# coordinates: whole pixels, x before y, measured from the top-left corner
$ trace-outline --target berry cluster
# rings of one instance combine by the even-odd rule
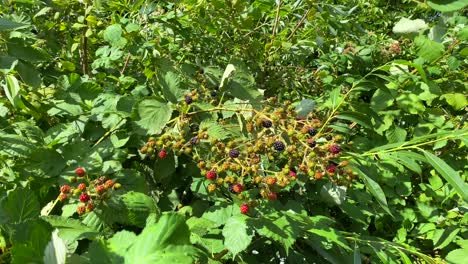
[[[87,212],[92,212],[95,208],[97,203],[101,201],[110,197],[112,191],[120,188],[122,184],[116,183],[113,179],[108,179],[104,176],[99,177],[93,180],[90,180],[84,168],[79,167],[75,171],[76,176],[72,177],[70,180],[71,183],[79,183],[75,186],[70,188],[70,185],[62,185],[60,188],[60,193],[57,199],[62,202],[64,202],[70,199],[75,199],[79,200],[82,204],[77,207],[77,213],[81,215]]]
[[[341,151],[346,146],[342,136],[327,128],[322,127],[321,116],[317,113],[312,113],[304,118],[298,118],[295,108],[288,102],[281,104],[274,98],[264,101],[267,106],[262,109],[233,109],[219,105],[210,109],[204,109],[199,111],[192,105],[194,111],[181,114],[179,119],[161,135],[150,137],[145,145],[141,148],[140,152],[150,158],[165,158],[167,149],[177,155],[189,155],[197,165],[201,172],[208,182],[207,189],[209,193],[230,194],[236,195],[243,203],[240,209],[242,213],[246,214],[254,203],[242,193],[257,189],[260,197],[269,200],[276,200],[281,192],[286,192],[293,188],[297,180],[314,182],[325,177],[337,184],[349,184],[354,177],[353,171],[347,167],[347,161],[340,161]],[[201,119],[198,114],[209,112],[218,112],[218,127],[236,126],[241,119],[243,124],[239,127],[241,133],[228,136],[211,135],[209,127],[200,125],[196,122]],[[231,118],[222,118],[222,111],[235,111],[239,114]],[[184,98],[186,105],[191,104],[187,101],[187,94]]]

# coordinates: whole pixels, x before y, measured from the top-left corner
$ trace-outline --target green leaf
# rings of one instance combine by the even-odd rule
[[[62,238],[60,238],[58,234],[58,230],[56,229],[53,233],[52,231],[52,236],[51,240],[48,244],[45,249],[45,253],[43,259],[44,263],[51,264],[65,264],[66,259],[67,255],[67,250],[65,242]]]
[[[147,134],[159,134],[165,126],[170,119],[173,111],[171,105],[168,104],[154,98],[148,98],[143,100],[138,104],[137,109],[138,114],[140,118],[136,123],[141,127],[147,131]]]
[[[5,94],[9,100],[10,102],[15,108],[19,106],[20,102],[20,98],[19,95],[20,89],[21,89],[18,81],[15,76],[11,75],[8,75],[4,78],[6,78],[6,85],[4,86],[4,90]]]
[[[426,37],[421,35],[421,36],[416,37],[414,42],[415,44],[418,49],[418,55],[423,58],[426,62],[431,62],[439,58],[444,53],[445,49],[443,44],[433,41]]]
[[[104,39],[105,40],[115,47],[122,48],[126,45],[127,41],[126,39],[122,37],[123,30],[120,24],[115,24],[106,28],[103,35]]]
[[[298,117],[303,118],[307,117],[307,115],[315,109],[315,108],[316,103],[315,100],[308,99],[304,99],[296,106],[297,116]]]
[[[397,22],[393,28],[393,32],[397,34],[403,34],[414,33],[427,28],[427,24],[421,19],[417,19],[413,20],[403,17]]]
[[[362,261],[359,248],[357,244],[355,244],[354,249],[353,258],[353,262],[354,264],[358,264],[362,263]]]
[[[13,226],[14,233],[11,238],[13,246],[11,249],[12,264],[36,263],[44,258],[45,249],[49,242],[51,237],[52,229],[49,224],[41,219],[35,218],[37,219],[31,219],[19,224]]]
[[[144,227],[148,216],[153,213],[158,213],[155,201],[150,197],[145,194],[137,192],[132,191],[120,196],[109,200],[108,201],[102,212],[102,218],[107,224],[116,223],[138,226],[139,227]]]
[[[354,166],[353,165],[353,170],[358,173],[358,174],[363,181],[365,185],[370,192],[376,199],[377,201],[384,210],[393,217],[392,213],[391,212],[388,207],[387,201],[384,193],[380,185],[371,178],[364,173],[361,169]]]
[[[434,235],[432,239],[434,244],[434,248],[436,249],[440,249],[444,248],[454,241],[455,238],[460,231],[460,228],[456,228],[452,226],[444,229],[437,229],[434,233]]]
[[[199,252],[190,243],[190,232],[183,216],[175,213],[164,214],[157,223],[146,227],[136,239],[125,256],[125,263],[129,264],[138,263],[170,263],[166,261],[171,261],[174,263],[191,263],[198,258]]]
[[[121,256],[125,256],[125,252],[131,247],[137,238],[137,236],[132,232],[124,230],[123,230],[114,234],[111,238],[107,240],[108,248],[112,251]]]
[[[314,228],[307,230],[307,231],[316,236],[326,239],[327,242],[331,242],[346,250],[351,251],[352,251],[352,249],[347,243],[343,236],[338,233],[335,229],[331,228]]]
[[[5,19],[6,18],[0,18],[0,31],[3,31],[15,29],[27,26],[26,24],[19,23]]]
[[[388,89],[378,89],[374,94],[372,97],[371,102],[371,107],[374,111],[378,112],[383,110],[390,106],[392,106],[395,98],[394,97],[390,92]]]
[[[295,242],[298,237],[302,231],[297,221],[292,221],[291,217],[287,217],[284,215],[280,215],[278,213],[274,214],[271,214],[267,217],[256,219],[250,219],[249,222],[252,227],[261,235],[271,239],[283,245],[286,251],[287,255],[289,250]]]
[[[461,110],[467,106],[468,106],[468,101],[465,95],[460,93],[448,93],[444,94],[439,98],[444,99],[445,99],[449,105],[450,105],[456,110]]]
[[[167,72],[164,76],[159,78],[160,79],[160,83],[163,89],[163,92],[165,99],[175,104],[179,101],[180,101],[185,92],[184,90],[180,89],[180,78],[176,73],[172,72]]]
[[[366,128],[372,128],[372,123],[368,115],[358,112],[352,112],[344,111],[346,112],[341,112],[340,114],[336,116],[336,118],[346,120],[357,123]]]
[[[2,200],[0,204],[0,223],[18,223],[34,217],[39,216],[41,208],[36,196],[33,191],[23,188],[16,188],[16,189],[8,193],[7,197]]]
[[[430,7],[438,11],[445,12],[450,12],[458,10],[463,8],[468,5],[468,2],[465,0],[429,0],[427,3]]]
[[[234,207],[233,205],[221,204],[214,204],[216,205],[210,207],[209,209],[205,211],[201,218],[204,218],[210,220],[215,223],[215,227],[225,224],[231,217],[234,213]]]
[[[92,238],[100,234],[97,231],[81,223],[79,220],[61,216],[56,216],[50,215],[52,216],[43,217],[44,220],[48,222],[51,226],[55,228],[59,231],[58,235],[68,243],[71,243],[78,240]]]
[[[247,225],[245,221],[248,217],[242,215],[238,215],[228,219],[222,231],[224,238],[224,245],[234,256],[241,252],[245,250],[250,244],[252,240],[253,234],[249,234]]]
[[[425,151],[423,152],[427,160],[427,162],[432,165],[437,172],[447,181],[464,200],[468,203],[468,187],[467,183],[463,182],[463,181],[456,171],[441,159],[433,154]]]
[[[233,64],[228,64],[222,76],[221,80],[220,85],[219,87],[221,88],[223,87],[226,80],[228,78],[231,76],[232,76],[233,72],[236,70]]]
[[[206,129],[207,132],[210,138],[213,138],[223,140],[229,137],[230,133],[229,131],[222,126],[217,123],[217,122],[209,120],[210,119],[205,119],[200,125],[200,129]]]
[[[411,93],[403,93],[395,100],[397,100],[397,104],[405,111],[411,114],[419,114],[423,113],[426,109],[426,108],[422,102],[422,101],[418,96],[418,95]]]
[[[468,248],[460,248],[462,249],[457,249],[450,251],[446,257],[446,260],[448,264],[465,264],[467,259],[468,259]]]
[[[329,99],[331,104],[331,108],[334,109],[342,102],[343,98],[343,97],[341,94],[341,87],[338,87],[334,89],[330,92],[330,99]]]
[[[406,130],[403,129],[399,127],[395,126],[393,129],[387,130],[386,135],[387,138],[390,144],[391,143],[404,142],[406,138],[407,134]]]

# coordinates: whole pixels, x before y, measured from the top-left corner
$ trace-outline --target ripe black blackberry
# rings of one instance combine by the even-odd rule
[[[317,130],[314,128],[309,128],[311,129],[307,129],[309,130],[307,131],[310,136],[315,136],[317,134]]]
[[[307,143],[309,147],[314,148],[316,145],[316,141],[312,139],[307,140]]]
[[[263,127],[268,128],[272,127],[272,122],[269,120],[263,120],[262,123]]]
[[[217,92],[215,91],[211,91],[210,94],[212,97],[216,97],[217,96]]]
[[[240,153],[237,149],[232,149],[229,151],[229,155],[231,158],[235,158],[239,157]]]
[[[329,147],[329,151],[333,154],[337,154],[341,151],[341,147],[339,145],[335,144],[330,146]]]
[[[191,104],[193,101],[192,97],[190,95],[186,95],[184,99],[187,104]]]
[[[198,137],[194,137],[190,139],[190,143],[193,145],[195,145],[199,143],[199,138]]]
[[[284,143],[281,141],[275,141],[273,145],[274,150],[279,151],[284,151],[285,147]]]

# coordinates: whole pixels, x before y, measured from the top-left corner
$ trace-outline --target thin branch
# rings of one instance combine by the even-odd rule
[[[311,10],[312,9],[308,9],[299,22],[298,22],[293,30],[288,37],[287,40],[288,42],[291,39],[299,28],[304,22]]]
[[[279,22],[279,18],[281,6],[282,5],[281,0],[278,0],[277,3],[277,13],[276,11],[275,21],[273,29],[273,36],[275,36],[277,32],[275,31],[277,31],[277,27]]]
[[[126,67],[127,67],[129,62],[131,58],[131,54],[127,54],[129,55],[127,56],[122,69],[121,68],[120,74],[123,75],[124,71],[125,73]]]

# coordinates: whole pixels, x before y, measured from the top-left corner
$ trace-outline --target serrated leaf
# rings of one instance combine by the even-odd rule
[[[129,264],[138,263],[169,263],[166,261],[171,261],[174,263],[192,263],[200,253],[190,244],[190,232],[184,220],[184,216],[174,213],[162,215],[157,224],[147,226],[137,238],[125,256],[125,263]]]
[[[403,34],[414,33],[427,28],[427,24],[421,19],[417,19],[413,20],[403,17],[396,23],[392,30],[394,33],[399,34]]]
[[[426,158],[428,163],[432,165],[437,172],[447,181],[464,200],[468,203],[468,184],[464,182],[457,172],[441,159],[433,154],[428,152],[424,151],[424,154]]]
[[[19,23],[12,21],[9,20],[4,18],[0,18],[0,31],[12,30],[15,29],[27,26],[26,24]]]
[[[444,99],[445,99],[449,105],[450,105],[456,110],[460,110],[468,106],[468,101],[465,95],[460,93],[447,93],[445,94],[444,94],[439,98]]]
[[[175,104],[181,99],[185,92],[184,90],[180,89],[180,78],[176,73],[169,71],[171,72],[167,72],[164,76],[159,78],[160,79],[160,83],[163,89],[163,92],[165,99]]]
[[[18,188],[8,193],[7,197],[1,201],[0,206],[0,223],[18,223],[34,217],[39,216],[40,212],[40,205],[38,200],[36,196],[33,191],[23,188]]]
[[[264,236],[273,240],[284,246],[285,251],[286,249],[286,254],[288,254],[289,250],[295,242],[297,238],[302,231],[297,222],[288,220],[292,218],[289,218],[283,215],[274,214],[264,218],[250,220],[251,226],[262,236]]]
[[[303,118],[307,117],[307,115],[315,109],[315,101],[310,99],[303,99],[296,107],[297,116],[301,118]]]
[[[132,246],[137,237],[133,232],[123,230],[116,233],[110,238],[107,241],[108,246],[109,250],[110,250],[121,256],[125,256],[125,252]]]
[[[371,107],[374,111],[378,112],[383,110],[392,105],[393,105],[394,99],[395,99],[393,95],[388,90],[384,89],[378,89],[374,94],[371,99]]]
[[[79,240],[87,238],[91,238],[100,234],[97,231],[90,227],[83,225],[79,220],[65,217],[61,216],[48,216],[42,218],[49,223],[52,227],[56,228],[59,232],[59,236],[63,239],[69,243]]]
[[[420,36],[416,37],[414,42],[415,44],[418,49],[418,55],[423,58],[426,62],[431,62],[435,60],[441,56],[444,53],[445,49],[443,44],[435,42],[424,36]]]
[[[213,138],[223,140],[229,137],[230,136],[230,132],[224,128],[224,127],[213,121],[208,120],[204,120],[200,125],[200,129],[208,129],[206,130],[210,138]]]
[[[12,235],[11,239],[13,246],[11,249],[12,264],[36,263],[44,258],[44,251],[50,240],[52,229],[48,223],[41,219],[36,218],[34,219],[30,219],[18,224],[13,225],[12,227],[15,231]]]
[[[247,225],[245,221],[247,217],[242,215],[238,215],[228,219],[222,231],[224,238],[224,245],[234,256],[245,250],[250,244],[252,240],[253,235],[249,233]]]
[[[114,198],[107,201],[106,206],[102,210],[101,218],[108,224],[117,223],[131,225],[140,227],[144,227],[148,216],[153,213],[159,213],[154,200],[150,197],[145,194],[137,192],[132,191],[119,196]]]
[[[126,39],[122,37],[123,30],[120,24],[115,24],[107,27],[104,31],[103,38],[113,46],[121,48],[125,46],[127,42],[127,40]]]
[[[138,114],[140,118],[136,123],[141,127],[147,131],[147,134],[159,134],[165,126],[170,119],[173,111],[171,106],[165,103],[154,98],[148,98],[143,100],[138,104],[137,109]]]
[[[209,209],[205,211],[201,218],[204,218],[210,220],[215,223],[215,227],[225,224],[231,217],[234,213],[234,206],[232,205],[220,204],[214,204],[216,205],[210,207]]]
[[[403,129],[399,127],[395,126],[393,129],[387,130],[386,135],[387,138],[390,144],[391,143],[404,142],[406,138],[407,134],[406,130]]]
[[[450,12],[458,10],[463,8],[468,5],[467,1],[465,0],[429,0],[427,3],[430,7],[438,11],[445,12]]]
[[[364,173],[361,169],[354,166],[353,165],[353,170],[358,173],[358,174],[371,194],[375,197],[377,201],[384,210],[393,217],[392,213],[391,212],[388,207],[387,201],[384,193],[380,185],[371,178]]]
[[[59,237],[57,229],[52,232],[52,236],[51,240],[48,244],[45,249],[43,261],[48,264],[65,264],[66,259],[67,255],[67,250],[66,245],[63,239]]]

